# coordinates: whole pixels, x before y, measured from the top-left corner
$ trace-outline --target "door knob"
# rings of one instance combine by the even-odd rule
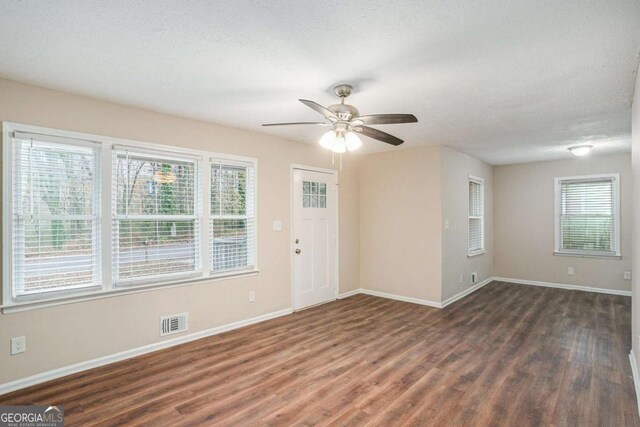
[[[301,250],[300,249],[296,249],[295,252],[296,254],[300,254],[301,252]]]

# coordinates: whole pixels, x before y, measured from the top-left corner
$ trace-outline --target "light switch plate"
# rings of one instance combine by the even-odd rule
[[[631,280],[631,272],[629,271],[625,271],[624,274],[624,279],[627,280]]]
[[[572,267],[568,267],[568,275],[574,275],[574,268]]]
[[[276,221],[273,221],[273,231],[280,232],[281,232],[283,228],[282,221],[278,220],[274,220]]]

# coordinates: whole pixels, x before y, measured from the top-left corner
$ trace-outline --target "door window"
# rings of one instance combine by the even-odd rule
[[[319,182],[303,181],[303,208],[326,208],[326,183]]]

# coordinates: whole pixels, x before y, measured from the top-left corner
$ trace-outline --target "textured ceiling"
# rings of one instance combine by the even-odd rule
[[[0,76],[11,79],[179,115],[265,132],[302,142],[315,143],[324,130],[318,127],[260,128],[262,122],[315,120],[321,117],[296,100],[306,97],[326,106],[336,101],[331,88],[340,81],[354,84],[356,91],[349,100],[363,113],[414,113],[420,123],[378,127],[406,140],[405,147],[443,143],[494,164],[510,163],[568,157],[566,147],[590,140],[600,152],[627,151],[630,146],[630,108],[640,45],[640,0],[492,1],[264,1],[22,1],[4,0],[0,2]],[[363,152],[389,150],[385,144],[367,139]]]

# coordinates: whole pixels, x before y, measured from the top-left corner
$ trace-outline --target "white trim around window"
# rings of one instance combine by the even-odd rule
[[[205,280],[212,281],[259,273],[257,258],[257,159],[198,150],[101,136],[13,123],[2,122],[3,206],[3,271],[2,308],[4,313],[105,297],[130,292],[139,292],[176,286],[182,286]],[[95,150],[95,167],[91,171],[95,186],[93,203],[88,202],[86,191],[82,193],[82,216],[71,208],[72,216],[50,216],[49,206],[29,208],[29,219],[38,217],[41,221],[62,219],[91,225],[93,232],[83,230],[80,225],[73,225],[84,233],[69,244],[68,252],[82,251],[82,261],[76,269],[89,264],[91,259],[99,265],[87,267],[87,274],[93,277],[92,282],[70,280],[71,285],[67,290],[62,286],[42,292],[15,292],[16,260],[15,248],[25,247],[14,244],[14,230],[26,230],[15,225],[18,210],[14,203],[14,191],[16,183],[27,175],[16,175],[14,161],[16,146],[14,135],[20,140],[33,139],[48,144],[63,144],[69,147],[89,147]],[[245,220],[251,221],[252,237],[248,242],[249,263],[241,268],[229,268],[221,272],[212,272],[210,222],[211,166],[213,158],[218,163],[246,166],[251,172],[252,181],[249,188],[244,188],[251,211],[245,214]],[[117,153],[123,151],[135,154],[153,162],[153,168],[145,171],[148,175],[154,172],[153,181],[161,184],[144,189],[146,198],[157,197],[159,187],[174,182],[170,171],[168,181],[164,181],[166,170],[178,170],[181,176],[189,176],[189,184],[185,187],[164,188],[165,192],[179,191],[180,206],[167,211],[161,201],[140,207],[141,200],[137,200],[137,212],[125,212],[117,207],[114,165]],[[149,251],[158,251],[158,247],[172,258],[177,258],[184,262],[179,273],[156,268],[153,275],[142,275],[134,280],[118,280],[114,270],[118,240],[118,223],[126,220],[145,222],[143,227],[135,229],[135,235],[130,233],[126,245],[132,260],[149,261]],[[38,242],[35,256],[48,256],[52,245]],[[151,235],[147,236],[150,222],[156,225]],[[47,189],[48,194],[58,194],[61,190]],[[37,262],[29,268],[40,268],[43,263]],[[175,240],[180,243],[177,249],[171,246]],[[134,247],[140,242],[144,242],[145,248]],[[61,260],[55,259],[53,264],[58,266]],[[75,200],[65,194],[64,200]],[[65,273],[73,278],[76,272]],[[18,264],[18,270],[27,268]],[[18,201],[25,204],[24,197]],[[143,264],[135,268],[146,268]],[[74,260],[74,266],[80,261]]]
[[[560,177],[554,178],[554,254],[561,256],[591,257],[621,259],[620,244],[620,173],[594,175]],[[568,235],[575,240],[574,244],[565,243],[563,237],[569,231],[563,232],[563,218],[567,218],[573,215],[579,217],[592,217],[597,216],[611,222],[604,227],[593,228],[595,234],[608,234],[609,238],[603,243],[589,242],[589,236],[579,230]],[[588,246],[595,247],[599,245],[603,248],[586,248]],[[584,242],[585,248],[577,248]],[[588,188],[589,184],[598,188]]]
[[[486,252],[485,243],[484,219],[485,213],[484,204],[484,181],[482,178],[469,175],[467,184],[468,190],[468,257],[472,257]]]

